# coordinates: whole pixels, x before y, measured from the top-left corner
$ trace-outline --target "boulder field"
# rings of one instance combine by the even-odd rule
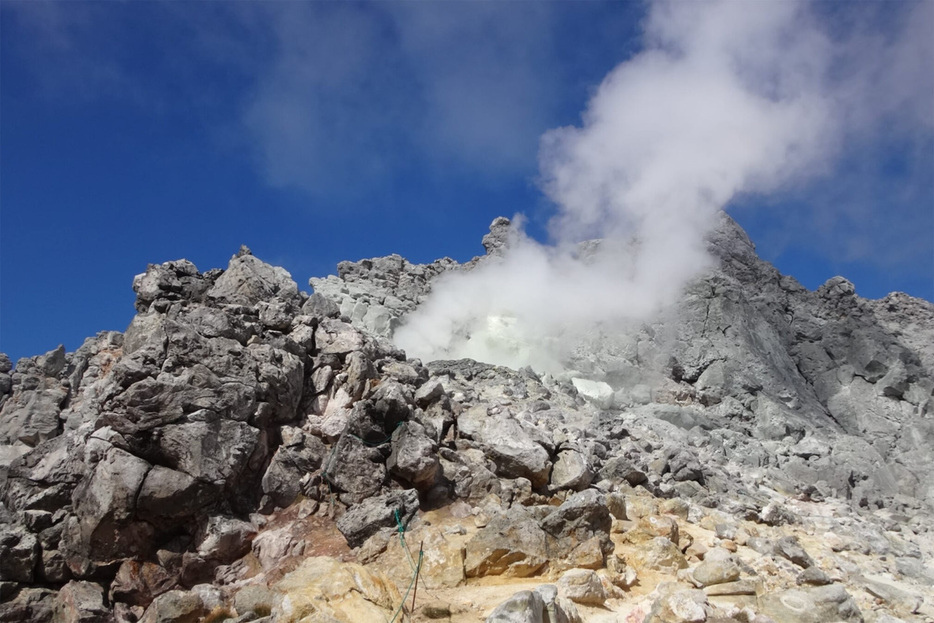
[[[314,294],[303,293],[285,270],[266,264],[242,247],[225,269],[202,272],[185,259],[151,266],[133,280],[137,313],[125,332],[101,332],[71,354],[62,348],[15,363],[0,354],[0,622],[366,622],[370,621],[712,623],[924,622],[934,620],[934,304],[896,293],[879,300],[864,300],[839,276],[812,292],[759,258],[745,233],[724,214],[707,242],[717,265],[689,285],[679,303],[650,322],[596,328],[567,353],[565,373],[537,374],[464,359],[424,362],[410,358],[391,341],[396,327],[429,296],[434,278],[495,260],[508,247],[509,221],[497,218],[483,242],[488,254],[463,265],[448,259],[418,266],[398,256],[340,263],[336,276],[311,280]]]

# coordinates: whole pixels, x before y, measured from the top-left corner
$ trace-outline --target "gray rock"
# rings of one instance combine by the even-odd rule
[[[728,560],[717,560],[709,561],[705,560],[692,571],[693,580],[702,587],[731,582],[739,579],[740,575],[740,567],[733,562]]]
[[[385,482],[387,472],[383,456],[378,449],[367,445],[359,436],[346,432],[338,441],[331,453],[329,458],[323,465],[324,475],[328,482],[339,491],[348,493],[351,500],[358,501],[366,500],[378,492]]]
[[[11,599],[0,600],[0,621],[9,622],[50,623],[53,619],[54,613],[53,609],[57,595],[54,591],[43,588],[23,588]]]
[[[750,548],[759,553],[765,555],[770,555],[775,553],[775,543],[773,540],[761,537],[752,537],[747,540],[746,545]]]
[[[566,501],[540,521],[543,531],[550,536],[549,543],[550,551],[558,557],[564,556],[577,546],[594,537],[598,537],[605,554],[612,549],[609,540],[609,534],[612,524],[612,518],[601,494],[592,488],[569,496]]]
[[[498,494],[502,492],[502,485],[500,480],[492,470],[493,466],[479,450],[469,449],[456,452],[446,448],[439,448],[439,454],[443,477],[452,483],[455,496],[462,499],[473,501],[483,500],[488,494]]]
[[[544,603],[544,623],[583,623],[574,603],[564,597],[559,596],[557,586],[550,584],[544,584],[536,587],[534,591],[540,595]]]
[[[110,597],[112,601],[125,603],[134,606],[146,607],[150,605],[154,598],[176,587],[179,579],[177,575],[154,563],[126,560],[119,567],[110,588]]]
[[[597,474],[597,480],[609,480],[613,482],[620,483],[624,482],[632,486],[636,486],[647,482],[647,477],[643,470],[639,469],[629,458],[620,456],[615,456],[606,461]]]
[[[285,269],[268,265],[250,254],[239,255],[232,257],[226,270],[216,280],[213,285],[207,292],[208,297],[231,304],[250,306],[261,302],[265,302],[276,297],[285,302],[296,303],[299,299],[297,285]]]
[[[163,594],[156,598],[146,610],[139,623],[197,623],[207,612],[201,597],[194,593],[174,590]]]
[[[486,619],[486,623],[545,623],[545,605],[541,595],[534,591],[520,591],[498,606],[494,610]]]
[[[766,505],[758,515],[758,519],[763,523],[773,526],[783,525],[796,522],[796,519],[793,514],[780,504],[775,503],[771,503]]]
[[[906,585],[901,583],[888,581],[884,578],[863,576],[859,581],[868,593],[880,599],[900,613],[909,614],[917,612],[924,600],[922,595],[913,591]]]
[[[418,494],[416,490],[410,489],[403,491],[391,491],[368,499],[354,506],[338,519],[337,527],[347,540],[348,545],[353,548],[359,547],[368,538],[383,528],[396,528],[401,521],[402,527],[406,526],[419,508]]]
[[[779,555],[789,560],[795,564],[803,568],[807,568],[813,565],[813,561],[794,536],[784,536],[774,543],[774,552]]]
[[[67,584],[59,591],[55,601],[54,610],[54,623],[111,623],[115,620],[113,614],[104,602],[103,590],[101,586],[94,583],[82,581],[72,581]]]
[[[292,446],[280,446],[273,457],[262,479],[261,484],[263,492],[275,506],[284,508],[293,503],[301,492],[301,481],[304,476],[317,470],[322,464],[326,456],[327,451],[324,445],[317,437],[302,435],[300,445]]]
[[[37,511],[55,512],[70,503],[73,490],[85,475],[86,467],[82,457],[84,446],[83,440],[63,435],[41,443],[32,450],[12,461],[9,467],[7,480],[3,488],[2,497],[5,504],[14,512]]]
[[[242,615],[248,613],[253,613],[262,617],[264,613],[270,613],[278,606],[282,599],[282,595],[264,586],[245,586],[238,590],[233,599],[233,604],[236,611]]]
[[[353,401],[359,400],[368,388],[368,384],[370,380],[376,378],[376,372],[372,363],[366,355],[360,351],[355,351],[347,355],[345,369],[347,375],[347,379],[344,385],[345,390]]]
[[[223,590],[209,584],[198,584],[191,587],[190,592],[200,597],[206,610],[219,610],[223,609],[224,605],[227,601]]]
[[[157,525],[173,525],[193,516],[215,503],[220,497],[219,488],[183,472],[156,465],[148,471],[137,495],[136,508],[139,516]]]
[[[543,487],[548,481],[551,465],[549,454],[518,421],[510,417],[485,416],[482,412],[470,410],[458,417],[457,424],[462,435],[473,439],[496,466],[496,474],[509,478],[525,477],[529,479],[535,488]]]
[[[739,581],[727,582],[704,587],[704,593],[709,596],[753,595],[757,594],[758,583],[750,580],[737,580]]]
[[[9,529],[5,526],[3,531],[0,535],[0,576],[5,581],[11,581],[29,583],[33,581],[35,576],[37,565],[40,559],[40,551],[37,537],[28,532],[22,527],[16,527]]]
[[[364,346],[365,340],[364,336],[349,324],[336,320],[329,319],[321,321],[316,331],[315,336],[315,343],[319,353],[324,354],[346,355],[354,351],[358,351]]]
[[[135,520],[138,493],[151,467],[147,462],[123,450],[111,447],[96,465],[91,475],[84,480],[74,492],[73,498],[75,517],[68,520],[63,537],[63,548],[70,570],[80,578],[88,572],[88,561],[106,563],[128,556],[143,554],[149,549],[153,530],[150,524]]]
[[[415,401],[418,406],[425,407],[438,400],[445,394],[443,384],[437,379],[432,379],[423,384],[415,393]]]
[[[146,272],[135,276],[133,282],[133,289],[137,295],[135,305],[138,312],[145,313],[156,301],[172,301],[185,300],[200,301],[207,289],[211,284],[211,278],[200,275],[194,264],[186,260],[179,260],[156,265],[149,265]]]
[[[498,217],[489,225],[489,233],[483,236],[482,243],[486,251],[487,255],[494,256],[502,255],[508,247],[511,239],[516,235],[512,227],[512,223],[508,218],[502,217]]]
[[[796,579],[797,584],[804,584],[818,586],[826,585],[832,583],[831,579],[826,573],[816,566],[812,566],[807,568],[799,574]]]
[[[605,503],[613,518],[624,520],[628,519],[626,511],[626,496],[622,494],[614,492],[610,492],[605,497]]]
[[[58,584],[64,583],[71,579],[71,574],[67,566],[67,563],[63,553],[56,549],[47,549],[43,548],[41,554],[41,559],[37,571],[37,577],[44,582]]]
[[[706,607],[708,598],[704,592],[696,590],[675,590],[673,591],[666,591],[654,602],[651,610],[646,618],[646,623],[701,623],[708,620]]]
[[[303,556],[305,552],[305,540],[294,533],[289,525],[261,532],[252,542],[252,552],[265,571],[279,567],[288,559]]]
[[[430,264],[414,265],[397,254],[386,257],[361,260],[357,262],[340,262],[337,268],[338,275],[323,279],[311,278],[308,282],[315,292],[331,300],[339,309],[341,314],[351,319],[357,325],[375,335],[388,337],[399,326],[401,317],[414,310],[417,305],[429,292],[431,280],[438,275],[458,267],[457,263],[447,258],[440,259]]]
[[[19,388],[15,388],[9,399],[4,402],[0,411],[0,443],[10,443],[21,442],[31,447],[59,435],[62,427],[59,417],[62,405],[68,396],[68,391],[57,379],[43,377],[37,380],[38,387],[25,391]]]
[[[474,575],[537,573],[550,560],[556,569],[606,552],[609,515],[633,520],[659,512],[654,498],[613,492],[603,504],[572,495],[560,508],[524,507],[546,491],[588,489],[592,472],[602,493],[643,485],[656,496],[689,498],[686,518],[698,504],[775,526],[797,519],[763,492],[767,487],[812,503],[834,495],[866,510],[843,518],[853,555],[886,556],[899,571],[927,584],[927,549],[915,545],[928,530],[934,436],[929,420],[934,404],[934,304],[898,294],[867,302],[846,279],[834,278],[812,293],[758,258],[748,237],[725,214],[708,239],[715,265],[688,287],[680,303],[646,322],[594,329],[561,355],[567,373],[542,376],[466,360],[433,362],[426,369],[384,340],[429,295],[433,279],[445,272],[473,269],[487,259],[414,265],[398,256],[340,263],[337,276],[313,281],[315,295],[302,295],[286,272],[262,263],[243,248],[226,270],[201,273],[187,260],[151,266],[133,281],[138,312],[124,336],[111,332],[89,339],[75,354],[57,350],[12,365],[0,355],[0,499],[13,519],[29,529],[6,529],[0,542],[5,596],[13,590],[7,571],[32,583],[121,577],[115,587],[120,597],[161,591],[180,574],[184,585],[212,578],[217,564],[245,550],[246,536],[235,547],[201,548],[205,537],[194,529],[218,514],[242,516],[291,504],[303,493],[315,499],[328,489],[352,508],[342,518],[350,540],[365,539],[368,525],[396,524],[385,504],[362,508],[401,483],[429,496],[450,494],[477,503],[493,493],[508,509],[509,526],[493,515],[467,548]],[[304,552],[304,541],[287,526],[262,532],[252,546],[265,570]],[[677,546],[662,537],[645,543],[628,560],[634,568],[673,570],[688,565]],[[796,541],[770,542],[753,536],[746,544],[804,567],[800,582],[824,581]],[[50,595],[27,587],[0,606],[4,617],[41,620],[52,612],[38,603]],[[601,413],[570,384],[571,377],[600,385],[615,400]],[[512,234],[508,220],[496,220],[486,241],[488,257],[503,253]],[[831,584],[799,590],[811,599],[847,608]],[[233,561],[217,571],[218,582],[240,581],[245,570]],[[144,566],[158,546],[161,572]],[[599,241],[581,246],[582,258],[599,251]],[[139,606],[119,600],[121,617]]]
[[[572,569],[565,572],[558,581],[558,587],[564,596],[577,603],[594,606],[603,606],[608,596],[600,579],[594,571],[587,569]]]
[[[526,577],[534,575],[540,571],[550,559],[546,547],[546,535],[533,518],[524,513],[514,511],[507,514],[497,515],[471,538],[466,545],[465,570],[467,577],[481,577],[491,575],[502,575],[518,577]]]
[[[402,423],[392,435],[392,451],[386,462],[387,468],[392,475],[410,484],[420,491],[426,491],[434,485],[441,473],[441,466],[437,452],[438,446],[426,433],[422,425],[413,421]]]
[[[759,607],[761,612],[770,617],[777,623],[823,623],[831,621],[862,623],[863,617],[856,604],[844,588],[838,584],[805,589],[791,589],[777,593],[766,594],[759,598]]]
[[[340,308],[334,301],[320,293],[314,292],[303,305],[301,309],[302,313],[313,316],[317,318],[337,318],[340,314]]]
[[[250,551],[252,538],[257,534],[256,528],[250,523],[232,517],[220,516],[209,517],[201,531],[202,537],[197,547],[198,554],[206,560],[215,561],[221,564],[227,564],[239,558]]]
[[[578,491],[585,489],[590,485],[593,479],[593,474],[585,456],[575,450],[564,450],[558,453],[558,457],[553,466],[551,474],[551,487],[556,490],[567,489]]]
[[[219,419],[212,412],[205,412],[206,421],[193,421],[181,424],[171,424],[162,427],[158,439],[158,445],[151,448],[147,453],[178,471],[183,472],[196,479],[220,485],[233,481],[236,475],[242,472],[256,449],[260,439],[259,430],[245,423]]]

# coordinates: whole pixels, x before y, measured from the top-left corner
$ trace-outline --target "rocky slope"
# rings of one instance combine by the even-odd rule
[[[495,260],[508,240],[509,222],[498,218],[484,242],[488,255],[461,266],[449,259],[416,266],[397,256],[339,264],[337,276],[311,280],[315,295],[302,293],[290,276],[241,250],[225,269],[201,273],[185,259],[152,266],[133,281],[138,313],[125,333],[101,333],[72,354],[61,349],[12,364],[0,358],[0,621],[363,621],[368,620],[722,622],[925,621],[934,619],[932,516],[934,305],[896,293],[878,301],[863,300],[839,277],[811,293],[758,258],[745,234],[726,215],[709,242],[720,266],[692,284],[681,303],[654,323],[595,328],[567,359],[567,373],[546,376],[469,361],[412,361],[390,341],[393,330],[428,294],[435,276]]]

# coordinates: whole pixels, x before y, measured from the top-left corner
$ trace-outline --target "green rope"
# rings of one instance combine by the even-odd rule
[[[405,531],[406,527],[402,522],[399,510],[395,508],[394,515],[397,525],[397,530],[401,544],[407,556],[413,574],[408,587],[402,598],[400,605],[391,619],[390,623],[394,623],[399,615],[402,611],[410,593],[418,577],[423,560],[423,551],[420,549],[417,563],[415,562],[405,539]]]
[[[397,524],[397,528],[400,540],[407,557],[410,567],[413,571],[416,569],[416,565],[404,536],[405,528],[401,521],[398,509],[395,509],[394,514]]]
[[[423,559],[423,553],[420,549],[417,566],[414,569],[413,576],[405,593],[402,598],[400,605],[395,612],[389,623],[394,623],[399,615],[402,611],[410,593],[419,574]]]

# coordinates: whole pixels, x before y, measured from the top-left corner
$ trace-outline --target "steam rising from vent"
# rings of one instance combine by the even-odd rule
[[[859,99],[860,79],[839,70],[849,52],[823,32],[808,5],[796,2],[660,2],[653,3],[645,25],[643,51],[615,68],[592,95],[579,126],[554,129],[542,136],[540,150],[540,186],[558,209],[549,226],[554,245],[538,244],[516,227],[504,255],[488,259],[473,271],[448,275],[434,283],[432,296],[398,329],[394,340],[411,355],[429,359],[466,357],[516,367],[528,364],[541,371],[559,369],[564,350],[597,324],[647,318],[676,299],[686,283],[711,265],[703,242],[718,213],[738,194],[769,192],[827,170],[840,146],[848,120],[863,123],[871,113],[852,107]],[[600,245],[578,246],[581,241],[597,237],[605,239]]]

